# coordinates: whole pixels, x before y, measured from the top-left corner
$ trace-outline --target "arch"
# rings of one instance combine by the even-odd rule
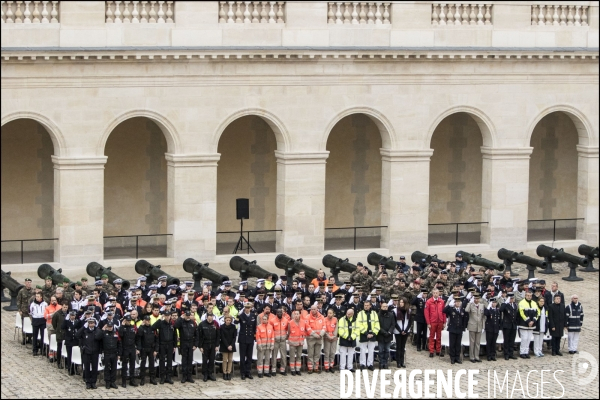
[[[592,126],[584,114],[574,107],[566,104],[560,104],[558,105],[554,105],[546,108],[539,113],[528,126],[526,141],[523,146],[529,146],[532,138],[533,132],[538,123],[546,116],[554,112],[563,112],[571,119],[574,124],[578,134],[579,140],[579,145],[588,146],[592,141]]]
[[[469,115],[473,118],[479,127],[483,138],[483,146],[488,147],[496,147],[497,141],[496,137],[497,137],[495,128],[490,118],[482,111],[474,107],[465,105],[462,105],[449,108],[437,117],[429,128],[425,143],[425,148],[430,148],[433,134],[438,125],[447,117],[453,114],[461,112],[467,113]]]
[[[395,135],[392,124],[389,121],[381,112],[373,108],[364,106],[356,106],[344,110],[336,114],[327,127],[322,137],[319,147],[319,151],[325,151],[328,138],[335,125],[344,118],[353,114],[365,114],[371,119],[378,128],[382,139],[382,147],[386,149],[396,149],[395,140]]]
[[[65,156],[68,154],[64,137],[56,124],[51,120],[45,116],[36,112],[24,111],[19,111],[2,116],[1,125],[2,126],[14,120],[21,119],[29,119],[34,120],[43,126],[49,134],[53,144],[54,150],[54,155],[58,157]]]
[[[97,155],[104,155],[104,150],[109,136],[119,124],[129,119],[136,117],[145,117],[151,119],[162,131],[167,142],[168,152],[173,154],[177,154],[181,153],[181,146],[179,136],[174,126],[167,118],[155,111],[144,109],[135,109],[126,112],[113,119],[104,132],[97,146]]]
[[[216,153],[217,151],[219,141],[224,131],[231,123],[240,118],[246,116],[257,116],[262,118],[270,127],[276,136],[277,150],[287,152],[291,150],[291,141],[288,130],[280,119],[273,114],[261,108],[246,108],[237,111],[226,118],[218,127],[212,142],[212,152]]]

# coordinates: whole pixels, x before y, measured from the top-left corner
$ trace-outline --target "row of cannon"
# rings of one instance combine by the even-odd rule
[[[593,260],[599,257],[599,248],[581,244],[577,250],[582,257],[567,253],[562,249],[553,248],[542,244],[537,247],[536,254],[544,259],[538,259],[524,255],[523,253],[501,248],[497,254],[502,263],[489,260],[469,252],[461,251],[464,261],[470,264],[493,269],[500,272],[507,270],[514,276],[518,275],[511,271],[512,264],[516,263],[525,265],[528,272],[528,279],[534,278],[536,269],[543,274],[556,274],[552,267],[553,262],[568,262],[570,269],[569,276],[562,279],[569,281],[580,281],[584,279],[576,276],[577,267],[582,266],[581,272],[598,272],[593,266]],[[221,284],[230,278],[210,268],[208,263],[201,263],[191,257],[183,261],[183,269],[192,276],[195,283],[194,290],[200,291],[202,278]],[[284,271],[289,283],[297,273],[304,271],[306,277],[311,280],[317,277],[318,270],[305,264],[302,258],[295,259],[284,254],[279,254],[275,259],[275,266]],[[232,270],[238,272],[241,280],[247,280],[251,277],[262,279],[278,275],[264,269],[254,261],[249,261],[239,256],[235,256],[230,259],[229,265]],[[180,285],[180,280],[164,272],[159,265],[154,265],[145,260],[138,260],[135,265],[135,269],[138,274],[145,276],[151,281],[157,280],[161,276],[166,276],[168,285]],[[2,288],[2,301],[11,301],[11,305],[3,309],[11,311],[16,310],[16,295],[24,286],[11,277],[10,272],[2,272],[1,278]],[[348,258],[342,259],[328,253],[322,260],[323,266],[329,269],[330,274],[335,277],[336,282],[340,283],[338,276],[341,272],[351,273],[357,270],[357,266],[349,262]],[[111,271],[111,267],[105,267],[95,261],[86,266],[86,273],[97,280],[105,274],[111,284],[117,279],[123,279],[122,287],[126,290],[130,288],[130,281],[121,278]],[[61,285],[66,278],[62,273],[62,269],[55,269],[48,264],[43,264],[38,267],[38,276],[42,279],[50,277],[54,285]],[[367,257],[367,262],[373,266],[383,265],[387,270],[396,270],[398,263],[391,258],[372,252]],[[412,261],[423,266],[443,261],[436,256],[416,251],[411,254]],[[12,299],[4,298],[4,287],[9,290]],[[74,288],[74,281],[69,284]]]

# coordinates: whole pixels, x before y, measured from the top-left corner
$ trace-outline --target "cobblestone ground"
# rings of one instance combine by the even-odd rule
[[[237,375],[230,381],[223,381],[217,374],[217,382],[204,383],[197,379],[195,384],[182,384],[176,381],[174,385],[149,386],[105,391],[102,380],[97,390],[86,390],[80,376],[68,377],[63,370],[58,370],[43,357],[32,358],[30,349],[26,349],[13,339],[15,313],[2,310],[1,315],[2,324],[1,349],[2,358],[1,369],[1,398],[63,398],[67,397],[88,398],[122,398],[126,395],[130,398],[253,398],[257,397],[282,398],[340,398],[340,373],[312,375],[303,373],[301,377],[282,377],[255,379],[251,381],[241,381]],[[408,345],[407,360],[407,374],[416,369],[436,369],[455,372],[462,368],[478,368],[480,373],[476,377],[478,383],[472,391],[481,398],[494,397],[493,388],[487,384],[488,373],[496,373],[503,379],[506,371],[509,372],[508,392],[499,393],[497,388],[495,397],[504,398],[554,397],[577,398],[599,398],[598,376],[590,383],[584,384],[574,379],[573,370],[574,357],[568,354],[565,343],[565,357],[551,357],[545,349],[546,357],[507,362],[501,356],[497,362],[484,362],[477,364],[465,363],[461,365],[451,365],[448,357],[428,359],[426,352],[417,353],[414,347]],[[549,282],[557,279],[561,290],[568,296],[577,292],[585,308],[585,319],[579,349],[595,356],[597,366],[599,341],[598,332],[598,273],[578,273],[586,280],[574,283],[564,281],[560,278],[568,275],[567,267],[554,265],[561,274],[543,277]],[[559,371],[555,374],[561,385],[553,378],[551,371],[544,374],[544,393],[540,393],[540,370]],[[467,392],[467,380],[463,378],[460,384],[461,391]],[[375,398],[381,397],[379,382],[375,388]],[[365,383],[362,384],[360,397],[365,397]],[[387,389],[387,394],[393,394],[393,387]],[[406,397],[414,397],[407,388]],[[589,374],[591,366],[589,366],[584,376]],[[515,380],[518,371],[521,380]],[[351,397],[357,397],[354,391]],[[433,396],[436,390],[434,385]]]

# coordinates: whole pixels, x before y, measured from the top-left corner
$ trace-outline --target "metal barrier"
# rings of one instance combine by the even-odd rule
[[[449,223],[429,224],[428,241],[428,245],[451,245],[453,244],[457,246],[460,244],[476,244],[481,243],[481,224],[488,224],[488,222],[467,222],[465,223]],[[460,232],[460,226],[466,226],[468,225],[480,225],[479,229],[477,230],[466,231]],[[441,232],[432,232],[431,226],[443,227],[442,226],[452,227],[452,229],[448,229]]]
[[[50,238],[46,239],[30,239],[8,240],[2,240],[1,243],[20,243],[20,264],[24,264],[24,252],[25,254],[24,246],[24,242],[47,241],[54,241],[59,239],[57,238]],[[51,251],[52,255],[46,260],[32,260],[31,262],[54,262],[54,249],[51,250],[41,250],[44,251]],[[2,264],[12,264],[12,262],[5,262],[5,257],[2,257]],[[4,251],[2,249],[2,254],[10,253],[12,252]]]
[[[358,230],[375,229],[387,228],[387,226],[365,226],[359,227],[353,226],[355,227],[347,227],[325,228],[325,250],[338,250],[364,248],[379,248],[381,239],[381,231],[379,231],[379,235],[373,235],[361,236],[357,235]],[[337,235],[337,237],[331,237],[327,238],[327,231],[340,231],[343,230],[352,230],[352,236],[344,235],[343,232]],[[344,244],[352,238],[352,248],[351,246]],[[365,244],[357,243],[358,240],[362,240]],[[377,243],[375,243],[376,239],[374,238],[378,238]],[[365,243],[373,241],[373,243]]]
[[[123,238],[135,238],[135,259],[139,259],[139,251],[140,247],[139,242],[139,238],[154,237],[172,236],[172,234],[145,234],[143,235],[127,235],[105,236],[104,239],[105,239],[104,248],[105,259],[109,259],[122,258],[119,256],[114,257],[112,256],[107,256],[106,248],[120,248],[129,249],[134,246],[126,246],[108,247],[106,244],[106,239]],[[143,256],[147,258],[152,257],[167,257],[166,251],[167,245],[158,245],[147,245],[141,247],[154,247],[165,246],[164,254],[162,251],[160,254],[144,254]]]
[[[543,241],[550,240],[554,241],[559,240],[576,240],[577,222],[578,221],[586,220],[583,218],[569,218],[565,219],[552,219],[528,220],[527,242],[538,241]],[[568,224],[574,220],[575,224]]]

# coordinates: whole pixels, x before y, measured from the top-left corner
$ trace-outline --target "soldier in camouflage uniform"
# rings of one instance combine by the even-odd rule
[[[30,300],[34,295],[35,291],[32,287],[32,280],[29,278],[25,278],[25,286],[18,292],[17,299],[17,305],[20,316],[23,324],[25,318],[29,318],[29,310]],[[26,341],[25,335],[22,331],[22,345],[25,345]]]
[[[65,277],[64,279],[62,289],[63,287],[63,297],[70,302],[72,300],[74,291],[75,289],[70,286],[70,281],[69,279]]]
[[[49,275],[45,280],[45,284],[43,288],[42,289],[42,296],[44,301],[48,304],[50,304],[50,300],[51,298],[54,294],[56,290],[56,286],[52,284],[52,279]]]
[[[359,283],[359,278],[360,280],[362,269],[363,271],[363,264],[360,262],[358,262],[356,271],[352,272],[350,276],[350,280],[353,285]]]
[[[109,294],[110,293],[114,290],[114,286],[108,282],[108,276],[107,274],[103,274],[101,277],[102,282],[102,289],[105,293]]]

